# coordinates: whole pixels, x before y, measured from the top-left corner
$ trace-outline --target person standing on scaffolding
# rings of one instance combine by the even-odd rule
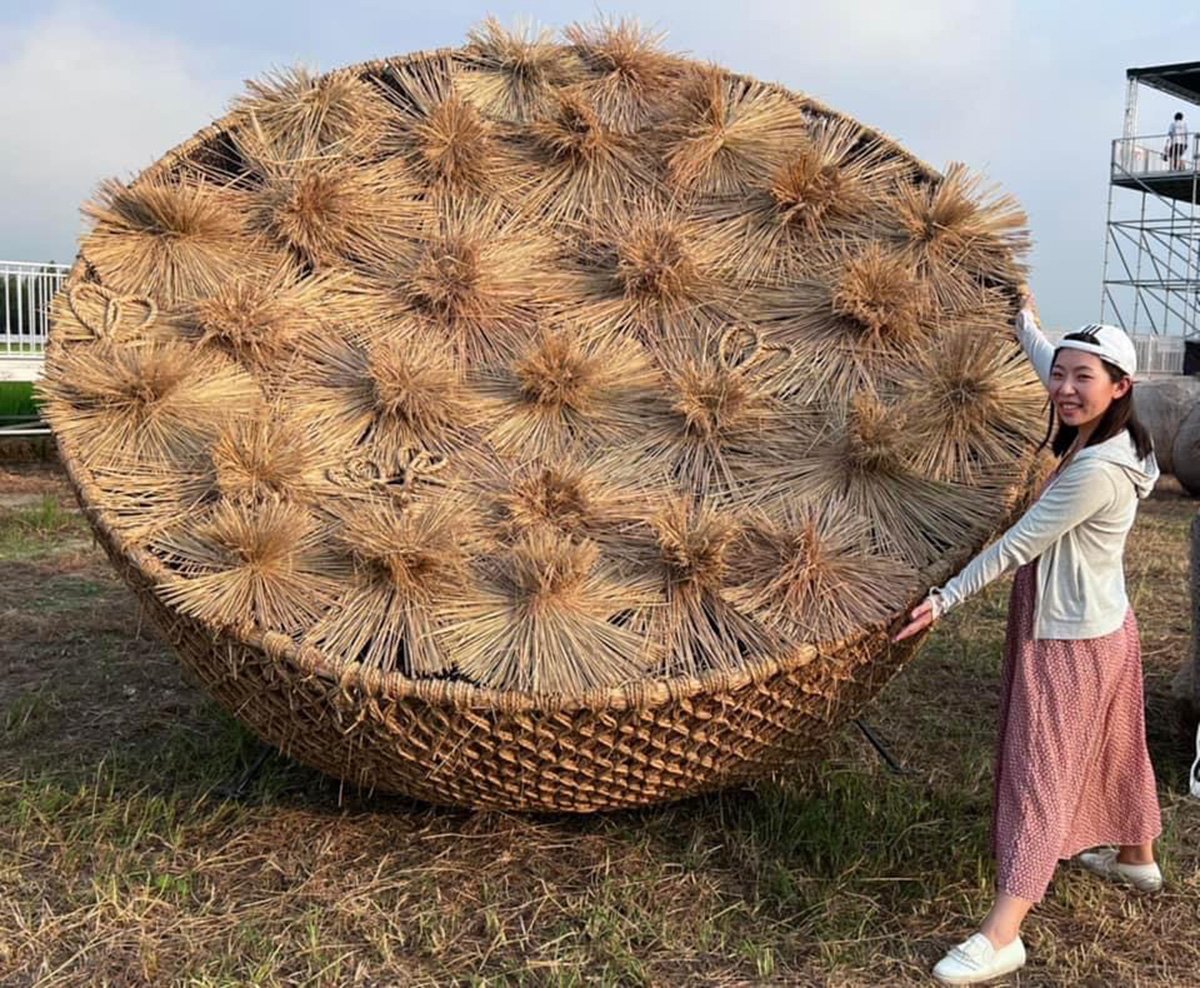
[[[1184,169],[1184,164],[1188,142],[1188,133],[1184,116],[1182,112],[1176,112],[1168,130],[1166,146],[1163,155],[1164,160],[1169,159],[1170,170],[1176,171]]]

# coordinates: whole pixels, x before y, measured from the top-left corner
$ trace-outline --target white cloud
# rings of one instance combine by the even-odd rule
[[[189,50],[180,40],[114,21],[94,7],[68,3],[8,39],[7,54],[0,57],[0,91],[8,95],[0,104],[0,131],[5,141],[0,157],[0,258],[70,261],[81,226],[77,207],[106,176],[129,177],[211,120],[238,87],[238,80],[222,78],[204,65],[203,52]]]

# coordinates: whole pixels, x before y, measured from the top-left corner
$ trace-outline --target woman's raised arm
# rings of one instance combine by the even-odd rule
[[[1050,373],[1054,352],[1054,348],[1046,338],[1039,326],[1035,312],[1035,303],[1032,293],[1024,287],[1021,297],[1021,308],[1015,320],[1014,331],[1018,340],[1044,386],[1049,387]]]

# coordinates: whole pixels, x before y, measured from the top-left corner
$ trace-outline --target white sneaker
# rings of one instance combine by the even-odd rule
[[[933,969],[933,976],[943,984],[965,985],[982,983],[1015,971],[1026,963],[1025,947],[1019,936],[1006,946],[997,949],[983,933],[975,933],[966,941],[951,949]]]
[[[1118,861],[1118,851],[1114,848],[1104,848],[1094,852],[1083,852],[1077,858],[1085,868],[1109,880],[1132,886],[1142,892],[1154,892],[1162,889],[1163,881],[1161,872],[1157,863],[1141,864],[1126,864]]]

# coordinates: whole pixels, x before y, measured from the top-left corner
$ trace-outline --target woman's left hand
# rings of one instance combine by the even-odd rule
[[[912,636],[929,627],[935,620],[932,600],[927,598],[911,612],[909,623],[891,640],[895,643]]]

